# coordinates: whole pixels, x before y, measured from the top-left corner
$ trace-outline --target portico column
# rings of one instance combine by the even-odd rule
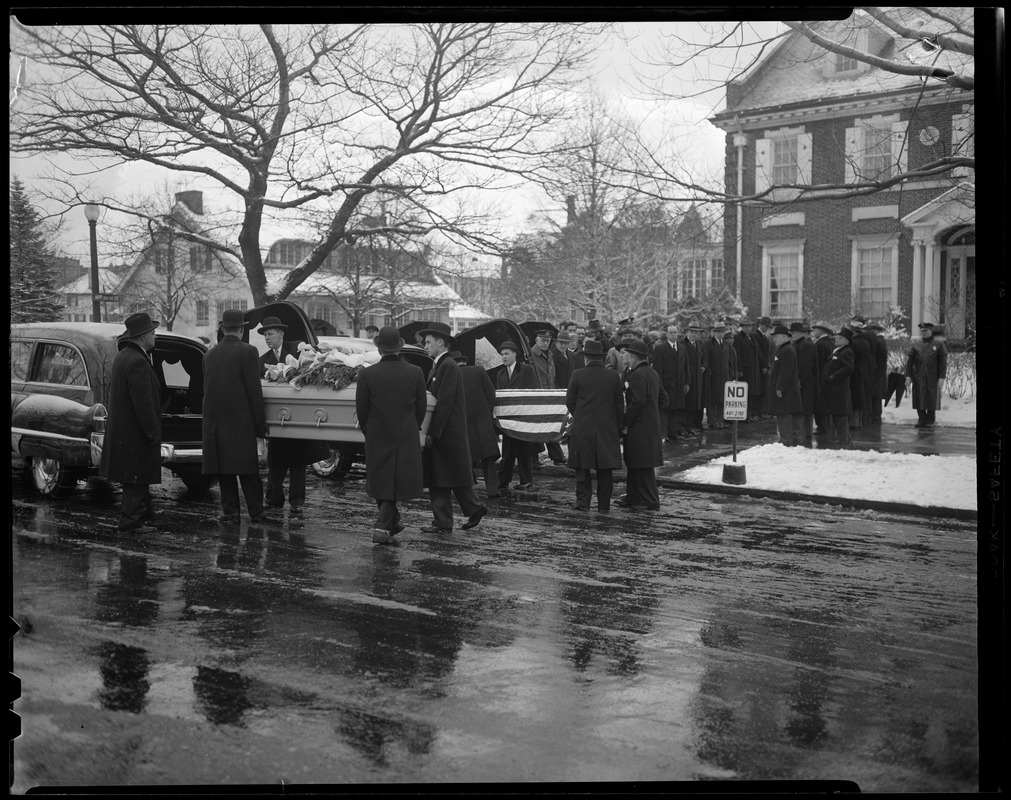
[[[912,295],[910,312],[911,318],[911,335],[916,332],[918,324],[923,321],[923,282],[922,278],[923,264],[922,253],[923,241],[914,238],[912,242],[913,250]]]
[[[924,321],[929,321],[935,324],[939,323],[939,316],[938,309],[940,297],[938,292],[939,276],[939,269],[936,263],[936,253],[932,238],[925,245],[924,288]]]

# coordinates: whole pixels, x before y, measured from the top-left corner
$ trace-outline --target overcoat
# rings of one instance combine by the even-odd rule
[[[477,365],[460,365],[460,373],[464,388],[467,413],[468,437],[472,459],[477,462],[489,457],[499,457],[500,453],[497,434],[494,425],[495,388],[485,369]]]
[[[622,424],[627,429],[624,451],[624,463],[631,468],[662,467],[663,461],[659,411],[667,405],[668,399],[655,369],[643,361],[629,372],[625,382],[625,410]]]
[[[703,409],[705,400],[703,382],[705,370],[705,362],[703,349],[700,343],[686,339],[680,344],[684,354],[686,379],[689,391],[683,393],[685,409],[690,411]]]
[[[854,357],[854,369],[851,379],[850,386],[853,410],[861,410],[869,407],[869,369],[870,346],[867,340],[857,332],[853,337],[850,344]]]
[[[509,378],[507,369],[503,367],[496,376],[496,389],[536,389],[540,388],[536,373],[531,365],[516,362],[511,379]],[[543,444],[512,438],[513,448],[513,453],[518,456],[535,456],[545,449]]]
[[[661,384],[668,396],[669,402],[668,409],[678,410],[686,408],[683,388],[686,381],[684,353],[683,349],[666,340],[661,340],[653,347],[652,356],[652,365],[659,375]]]
[[[866,343],[865,366],[865,380],[863,392],[864,408],[870,409],[872,399],[875,394],[878,380],[876,337],[873,331],[865,329],[858,332],[854,339],[859,339]]]
[[[705,375],[708,405],[712,407],[723,407],[724,390],[725,381],[737,381],[737,367],[736,352],[731,342],[720,342],[712,341],[707,344],[707,369]]]
[[[555,360],[553,356],[554,348],[544,350],[536,343],[530,350],[530,364],[535,371],[539,386],[533,388],[550,389],[557,388],[555,384]]]
[[[324,442],[318,441],[281,438],[268,440],[268,444],[273,457],[279,458],[283,463],[292,466],[303,466],[329,457],[329,448]],[[276,365],[278,360],[273,350],[269,350],[259,357],[260,373],[262,379],[266,367]],[[290,354],[297,359],[299,355],[296,342],[287,340],[282,343],[281,352],[282,358]]]
[[[259,470],[256,439],[267,432],[257,349],[234,336],[226,336],[204,355],[205,390],[202,419],[203,437],[203,474],[257,474]]]
[[[824,389],[824,369],[832,354],[835,349],[834,339],[833,335],[825,335],[818,339],[814,343],[816,355],[816,372],[818,379],[815,395],[815,413],[819,415],[830,413]]]
[[[621,465],[620,433],[623,422],[624,404],[622,380],[616,371],[605,368],[602,363],[596,362],[573,372],[566,393],[566,407],[573,417],[568,449],[568,467],[579,470],[594,469],[619,469]]]
[[[819,378],[816,347],[814,343],[806,337],[802,337],[792,344],[796,354],[798,375],[800,384],[803,414],[813,415],[815,411],[815,401],[818,390]]]
[[[553,388],[563,389],[567,388],[572,369],[572,356],[570,352],[563,353],[558,350],[557,347],[553,347],[551,352],[554,363],[555,376],[554,374],[555,384]]]
[[[762,372],[763,364],[757,343],[753,337],[739,331],[734,338],[734,346],[737,356],[738,380],[748,383],[749,397],[761,394]]]
[[[770,408],[772,413],[777,415],[799,413],[803,412],[800,381],[798,371],[798,360],[796,351],[792,343],[787,342],[777,348],[773,360],[770,376]]]
[[[436,404],[429,427],[428,434],[433,439],[432,446],[423,451],[424,480],[427,487],[446,488],[473,486],[474,480],[468,437],[466,402],[459,364],[446,352],[438,360],[429,378],[427,389],[436,399]]]
[[[422,453],[419,431],[427,410],[427,403],[424,372],[418,367],[401,360],[397,354],[383,355],[381,361],[357,372],[356,409],[359,426],[365,435],[366,492],[376,500],[397,501],[419,497],[422,493]]]
[[[888,355],[888,347],[884,337],[880,335],[875,335],[873,341],[873,347],[875,359],[876,374],[874,380],[874,385],[877,391],[872,391],[873,396],[879,398],[884,398],[887,393]]]
[[[758,373],[757,389],[754,393],[756,397],[764,395],[771,380],[770,371],[772,360],[774,356],[774,345],[770,338],[756,328],[750,336],[755,343],[757,353]],[[749,384],[749,397],[752,388]]]
[[[160,386],[148,355],[138,344],[129,341],[120,344],[120,349],[113,362],[108,395],[108,419],[100,465],[100,475],[110,481],[131,484],[157,484],[161,482],[161,444]]]
[[[834,350],[823,367],[822,378],[822,392],[825,402],[825,412],[835,417],[848,416],[852,413],[852,403],[849,383],[854,369],[854,358],[851,346],[845,345]]]
[[[946,377],[946,348],[931,338],[924,341],[914,342],[911,347],[907,359],[905,374],[911,381],[911,402],[914,409],[926,411],[936,411],[938,407],[938,381]]]

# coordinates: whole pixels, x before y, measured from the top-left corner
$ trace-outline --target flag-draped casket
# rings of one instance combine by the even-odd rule
[[[568,433],[569,419],[565,401],[566,393],[565,389],[497,389],[494,414],[502,430],[513,438],[525,441],[546,443],[559,441]]]

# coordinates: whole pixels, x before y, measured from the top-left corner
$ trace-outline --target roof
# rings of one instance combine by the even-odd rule
[[[121,274],[109,268],[98,268],[99,290],[104,293],[115,293],[121,283]],[[89,272],[60,287],[61,294],[75,294],[88,295],[92,294],[91,275]]]
[[[416,300],[433,301],[442,301],[452,305],[462,304],[462,298],[450,287],[436,277],[435,282],[419,281],[398,281],[396,286],[398,295]],[[293,295],[335,294],[339,296],[351,294],[352,287],[350,278],[317,271],[311,275],[292,292]],[[265,277],[268,285],[279,285],[291,271],[289,268],[265,268]],[[385,288],[387,282],[381,278],[375,278],[375,285]]]
[[[465,304],[452,305],[449,311],[450,318],[463,319],[491,319],[491,316],[472,307]]]

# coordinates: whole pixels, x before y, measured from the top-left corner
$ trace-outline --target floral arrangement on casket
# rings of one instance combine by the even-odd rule
[[[286,382],[297,391],[303,386],[328,387],[336,391],[344,389],[356,381],[359,370],[379,361],[382,355],[377,351],[362,353],[354,353],[349,349],[336,345],[320,342],[316,348],[304,342],[298,345],[299,354],[298,358],[288,354],[284,363],[266,366],[263,377],[269,381],[279,383]]]

